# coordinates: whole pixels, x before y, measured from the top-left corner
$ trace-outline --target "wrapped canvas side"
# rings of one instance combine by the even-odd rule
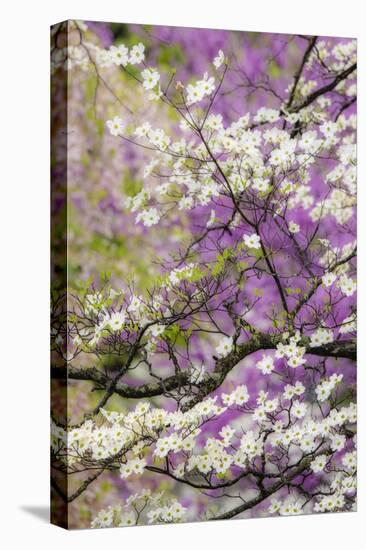
[[[54,64],[55,52],[58,51],[59,61],[62,53],[67,51],[68,35],[67,29],[68,23],[64,22],[51,27],[51,178],[51,421],[51,523],[64,528],[68,528],[68,505],[67,501],[68,489],[68,483],[67,474],[59,459],[57,447],[59,432],[67,422],[67,350],[65,346],[67,330],[67,166],[67,120],[68,76],[67,62]]]

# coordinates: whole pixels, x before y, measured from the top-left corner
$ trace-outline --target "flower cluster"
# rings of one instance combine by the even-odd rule
[[[209,77],[207,72],[205,73],[203,79],[199,80],[194,85],[190,83],[187,87],[187,102],[189,106],[200,101],[206,96],[210,95],[215,89],[214,81],[215,82],[214,77]]]
[[[223,337],[220,342],[216,348],[216,352],[219,357],[223,358],[225,357],[232,351],[233,347],[233,338],[231,337]]]
[[[315,390],[318,400],[322,402],[328,399],[331,393],[338,384],[342,381],[343,375],[341,374],[334,374],[328,379],[324,380],[319,384],[317,386]]]
[[[309,342],[310,347],[314,347],[330,343],[334,341],[334,337],[333,333],[331,329],[323,328],[319,328],[311,335],[310,344]]]
[[[91,528],[102,528],[114,526],[119,527],[136,525],[140,523],[143,515],[145,517],[148,524],[158,523],[177,523],[185,519],[186,511],[185,507],[175,499],[166,500],[161,493],[153,495],[150,490],[146,489],[129,497],[124,505],[109,506],[107,510],[101,510],[93,520],[91,524]]]
[[[292,368],[296,368],[306,363],[305,355],[306,349],[304,346],[300,346],[298,345],[301,339],[301,335],[297,331],[296,334],[290,337],[287,344],[283,344],[282,342],[279,342],[276,349],[275,357],[279,359],[286,358],[288,366]]]

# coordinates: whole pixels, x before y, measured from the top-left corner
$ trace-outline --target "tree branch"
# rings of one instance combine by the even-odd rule
[[[318,37],[315,36],[310,39],[307,49],[305,51],[303,58],[299,67],[294,77],[294,81],[289,98],[286,104],[286,108],[290,108],[293,102],[298,83],[306,63],[314,46],[316,42]]]
[[[312,93],[300,104],[288,110],[292,113],[296,113],[298,112],[312,103],[319,97],[324,94],[333,90],[338,84],[344,80],[351,74],[355,71],[357,67],[357,63],[355,63],[337,75],[332,82],[316,90]]]
[[[255,334],[250,341],[240,344],[226,357],[216,361],[214,372],[200,383],[195,385],[199,390],[198,394],[192,401],[197,402],[219,387],[223,382],[230,371],[244,358],[257,351],[276,348],[277,344],[282,341],[282,335]],[[131,399],[142,399],[157,396],[184,386],[193,385],[189,382],[188,373],[181,372],[160,381],[145,384],[135,387],[119,382],[114,386],[114,393],[124,398]],[[104,390],[110,385],[111,381],[102,371],[95,367],[81,369],[70,366],[66,367],[52,367],[51,374],[53,379],[59,379],[66,378],[94,382],[96,389]],[[309,347],[309,338],[302,338],[301,344],[308,348],[306,353],[318,356],[347,358],[356,361],[356,342],[352,340],[342,340],[315,347]]]
[[[212,518],[209,520],[216,520],[229,519],[236,516],[245,511],[252,508],[260,503],[276,492],[280,489],[285,486],[305,470],[309,467],[310,463],[316,455],[308,456],[304,458],[299,466],[292,471],[289,475],[285,476],[280,480],[273,485],[268,489],[262,488],[258,496],[244,503],[239,506]]]

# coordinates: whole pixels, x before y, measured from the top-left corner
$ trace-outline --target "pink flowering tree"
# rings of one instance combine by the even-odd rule
[[[235,33],[234,45],[207,58],[200,76],[174,66],[159,71],[153,43],[116,44],[104,49],[87,39],[85,25],[75,22],[70,29],[75,43],[67,53],[75,69],[95,72],[97,87],[110,89],[111,114],[102,130],[120,151],[135,149],[143,162],[143,180],[123,202],[123,218],[142,239],[136,255],[143,259],[144,242],[177,226],[185,227],[183,236],[156,247],[148,283],[142,286],[135,278],[133,262],[127,278],[107,277],[70,291],[67,311],[54,304],[53,354],[66,358],[66,363],[53,366],[53,380],[68,379],[68,383],[93,396],[93,406],[86,407],[77,423],[52,421],[53,490],[63,501],[74,502],[99,481],[106,478],[120,491],[120,497],[105,508],[93,505],[93,527],[352,510],[355,506],[356,480],[356,407],[355,403],[356,317],[356,227],[355,216],[356,194],[356,45],[354,40],[269,35],[272,41],[282,40],[276,56],[261,58],[263,70],[250,74],[250,42],[245,34]],[[115,100],[109,73],[121,76],[132,94],[143,98],[141,109],[126,109]],[[266,68],[291,60],[278,76]],[[57,481],[58,471],[71,480],[65,491]],[[58,51],[55,71],[64,60]]]

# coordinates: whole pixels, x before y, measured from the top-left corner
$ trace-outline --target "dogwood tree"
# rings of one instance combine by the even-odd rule
[[[66,502],[74,501],[99,479],[123,479],[129,495],[94,514],[92,528],[124,525],[352,510],[356,507],[356,406],[355,402],[356,318],[355,302],[356,282],[355,208],[356,204],[356,41],[300,36],[302,46],[292,75],[279,94],[268,78],[271,102],[248,110],[244,96],[237,113],[220,111],[220,100],[230,101],[233,85],[260,94],[264,83],[253,82],[239,70],[233,55],[221,50],[207,60],[205,72],[180,81],[174,67],[163,72],[151,61],[144,41],[129,45],[119,43],[105,49],[87,40],[83,23],[72,24],[73,45],[56,51],[55,72],[67,62],[70,70],[94,71],[99,86],[109,86],[105,71],[118,70],[161,118],[161,125],[136,111],[130,114],[114,101],[114,115],[104,121],[104,132],[114,138],[117,148],[134,147],[145,156],[143,185],[123,203],[142,236],[185,219],[190,236],[176,242],[174,249],[157,251],[150,283],[141,289],[134,279],[133,264],[129,280],[86,281],[83,287],[54,304],[53,351],[65,362],[51,368],[54,380],[85,381],[98,400],[77,424],[52,419],[53,490]],[[72,492],[58,483],[59,473],[79,482]],[[169,480],[169,489],[161,490],[160,480]]]

